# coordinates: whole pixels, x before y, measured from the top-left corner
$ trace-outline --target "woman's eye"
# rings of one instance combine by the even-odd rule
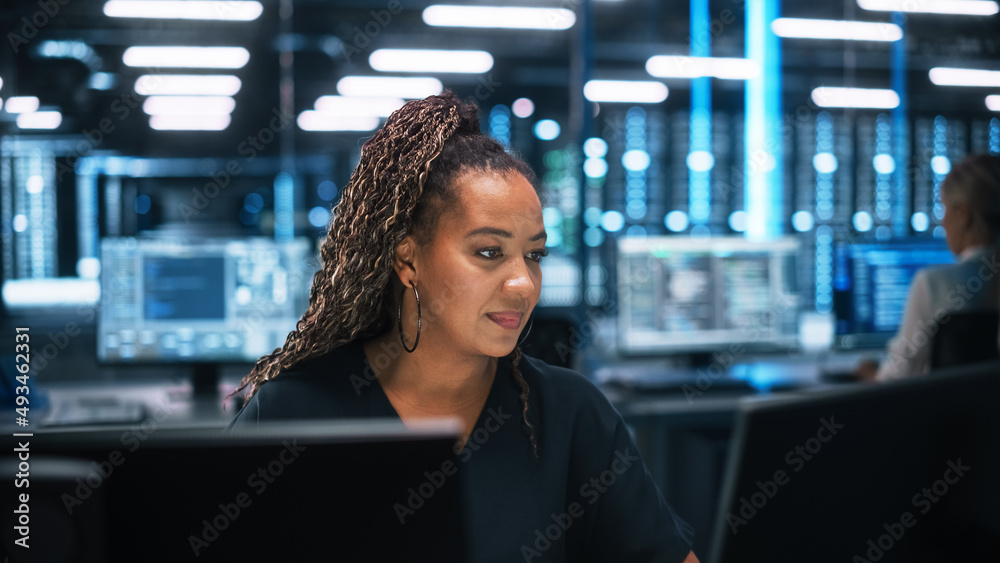
[[[492,259],[498,257],[501,252],[499,248],[488,248],[477,251],[479,252],[477,253],[486,258]]]
[[[537,262],[540,262],[542,258],[548,255],[548,250],[536,250],[538,251],[533,251],[528,254],[529,259],[533,260]]]

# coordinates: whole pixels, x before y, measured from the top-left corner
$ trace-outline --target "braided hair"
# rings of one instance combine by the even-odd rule
[[[453,180],[468,172],[523,175],[537,189],[536,178],[528,165],[505,150],[500,144],[480,133],[477,105],[463,102],[448,90],[439,95],[409,102],[393,113],[379,131],[362,146],[360,160],[333,211],[334,220],[320,251],[323,266],[313,277],[309,306],[281,347],[259,359],[234,394],[249,388],[248,398],[253,396],[262,384],[296,365],[347,344],[379,335],[391,328],[394,318],[393,262],[396,246],[410,233],[422,244],[430,240],[440,214],[458,199]],[[534,429],[527,418],[528,385],[518,367],[521,351],[517,346],[507,358],[512,376],[521,389],[522,419],[528,430],[533,450],[538,455]]]

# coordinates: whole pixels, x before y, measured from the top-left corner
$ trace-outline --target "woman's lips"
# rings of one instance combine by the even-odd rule
[[[487,313],[487,317],[505,329],[514,330],[519,329],[521,324],[522,313],[516,312],[496,312],[494,313]]]

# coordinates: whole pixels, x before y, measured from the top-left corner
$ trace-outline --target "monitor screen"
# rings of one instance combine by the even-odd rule
[[[996,552],[1000,529],[995,507],[1000,500],[1000,420],[995,403],[1000,390],[999,363],[948,369],[896,382],[756,400],[742,404],[736,418],[716,521],[712,553],[702,561],[721,563],[756,561],[792,562],[820,560],[825,561],[897,563],[986,560],[983,554]]]
[[[196,362],[253,361],[279,347],[305,310],[315,264],[310,259],[309,241],[303,239],[281,244],[266,238],[205,239],[199,240],[123,238],[109,238],[102,241],[101,303],[98,332],[98,358],[107,362],[184,361]]]
[[[838,245],[835,250],[834,306],[836,318],[837,346],[845,349],[856,348],[881,347],[896,333],[901,322],[912,279],[918,270],[933,265],[954,263],[955,259],[943,239],[906,239],[879,243],[849,244]]]
[[[30,530],[30,549],[11,550],[11,562],[92,561],[110,563],[126,562],[375,561],[465,562],[470,560],[465,498],[465,471],[443,473],[440,468],[458,463],[454,449],[458,426],[452,421],[426,421],[418,427],[407,427],[398,420],[365,419],[284,422],[265,425],[251,432],[223,434],[221,428],[163,426],[141,432],[138,426],[34,431],[34,437],[18,439],[31,445],[30,490],[30,501],[22,508],[28,526],[18,531],[20,514],[7,509],[0,518],[0,537],[8,547]],[[17,453],[0,455],[0,467],[10,476],[17,474]],[[423,498],[412,491],[431,489]]]
[[[618,247],[619,349],[624,354],[646,354],[666,352],[702,352],[743,346],[761,349],[794,346],[797,341],[797,321],[799,310],[795,271],[798,242],[793,237],[754,242],[741,237],[710,238],[648,237],[620,239]]]

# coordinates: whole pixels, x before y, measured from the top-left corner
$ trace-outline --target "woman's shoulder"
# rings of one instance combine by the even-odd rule
[[[580,412],[600,413],[617,417],[617,412],[605,395],[589,378],[574,370],[564,367],[551,365],[537,358],[524,355],[518,365],[530,388],[534,387],[543,401],[550,406],[555,406],[564,412],[568,410]]]
[[[237,416],[237,422],[250,418],[256,421],[313,418],[334,418],[348,415],[347,407],[356,402],[364,386],[355,383],[364,380],[364,355],[352,345],[346,345],[300,363],[270,379],[260,386]]]

